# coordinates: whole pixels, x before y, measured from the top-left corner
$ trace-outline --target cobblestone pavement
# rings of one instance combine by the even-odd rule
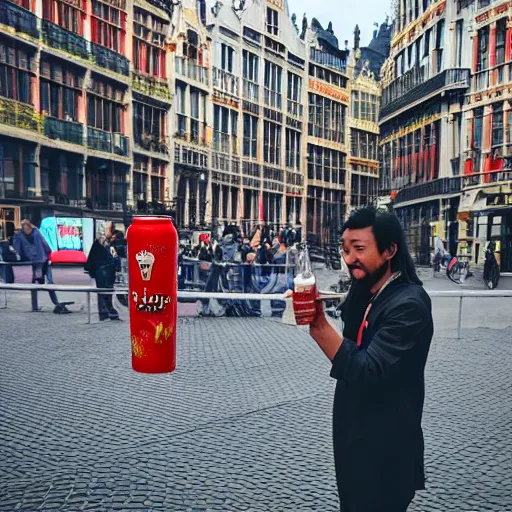
[[[2,354],[0,361],[0,511],[65,510],[168,511],[335,512],[337,508],[331,441],[331,412],[334,383],[328,376],[329,364],[309,336],[297,328],[262,319],[180,319],[179,327],[178,370],[171,375],[142,375],[131,371],[127,322],[85,326],[73,315],[62,317],[1,310],[0,315]],[[411,512],[512,511],[512,394],[512,338],[510,330],[465,330],[463,340],[436,337],[428,365],[425,419],[428,489],[418,495],[410,508]]]

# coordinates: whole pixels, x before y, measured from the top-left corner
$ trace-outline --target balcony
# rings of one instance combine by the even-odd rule
[[[41,133],[42,127],[41,116],[36,113],[35,109],[32,105],[19,102],[5,98],[0,98],[0,124],[6,124],[20,128]]]
[[[50,46],[85,59],[89,59],[89,54],[86,40],[82,37],[55,24],[47,20],[42,20],[42,25],[43,41]]]
[[[400,110],[415,103],[424,101],[430,97],[440,93],[445,90],[466,89],[470,86],[470,70],[456,68],[445,70],[428,79],[428,74],[426,66],[422,67],[416,67],[396,79],[387,87],[383,90],[381,111],[380,116],[381,120],[390,116]]]
[[[4,1],[0,5],[0,23],[14,28],[16,32],[20,32],[31,36],[37,38],[39,37],[39,32],[37,28],[37,18],[33,13],[13,3]]]
[[[113,133],[90,127],[87,127],[87,146],[91,149],[116,154],[122,156],[129,156],[129,150],[128,137],[118,133]]]
[[[494,184],[512,183],[512,169],[503,169],[499,170],[480,173],[475,173],[462,176],[463,183],[462,184],[463,188],[473,187],[485,184],[487,185]]]
[[[44,120],[44,133],[49,139],[60,140],[76,144],[83,145],[83,134],[84,136],[83,128],[83,124],[80,123],[62,120],[57,118],[47,116]]]
[[[461,190],[461,177],[456,177],[454,178],[442,178],[423,183],[399,190],[395,199],[395,204],[443,195],[451,195],[459,193]]]
[[[251,102],[255,103],[259,103],[259,85],[249,80],[244,78],[243,81],[243,98]]]
[[[231,73],[214,67],[213,70],[213,86],[219,89],[224,92],[235,96],[239,96],[239,78]]]
[[[181,57],[175,57],[175,69],[176,73],[189,78],[196,81],[208,86],[208,69],[199,65],[193,61],[187,58]]]
[[[134,141],[136,145],[147,151],[157,152],[158,153],[167,154],[169,150],[168,146],[165,140],[153,135],[149,134],[142,134],[134,133]]]
[[[167,80],[147,75],[138,71],[132,71],[132,83],[133,89],[142,93],[148,96],[156,96],[168,100],[172,100],[172,95]]]
[[[331,68],[340,72],[346,72],[347,63],[346,59],[336,55],[313,48],[311,48],[311,52],[310,57],[312,62],[319,64],[323,66]]]
[[[91,43],[92,54],[97,65],[103,67],[120,74],[127,76],[129,75],[129,62],[127,58],[120,54],[96,43]]]

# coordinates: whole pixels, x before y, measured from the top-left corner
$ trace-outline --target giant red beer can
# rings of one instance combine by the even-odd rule
[[[129,288],[130,330],[132,354],[132,366],[135,371],[146,373],[162,373],[175,371],[176,365],[177,285],[177,263],[178,241],[177,233],[169,217],[142,217],[135,217],[127,233]]]

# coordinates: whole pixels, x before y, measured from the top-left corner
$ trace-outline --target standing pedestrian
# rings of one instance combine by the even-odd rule
[[[95,280],[97,288],[109,289],[113,290],[116,276],[116,272],[120,270],[120,263],[119,258],[113,246],[110,245],[111,231],[100,231],[90,250],[84,269]],[[98,293],[98,303],[99,317],[100,321],[111,320],[119,320],[119,314],[113,305],[113,295],[109,293],[104,294]]]
[[[53,284],[50,266],[50,259],[51,249],[41,233],[28,219],[24,219],[21,224],[22,228],[14,237],[14,248],[20,257],[21,261],[32,262],[32,284],[44,284],[47,279],[49,284]],[[59,314],[70,313],[65,304],[61,304],[58,299],[55,291],[49,291],[49,295],[52,302],[55,306],[53,312]],[[31,291],[32,307],[33,312],[39,311],[37,291]]]
[[[424,444],[421,424],[424,400],[424,370],[433,333],[431,302],[416,274],[399,221],[393,214],[364,207],[352,213],[342,229],[342,246],[343,256],[354,281],[342,310],[344,328],[342,337],[331,327],[324,314],[321,301],[317,301],[317,314],[310,326],[310,334],[332,363],[331,376],[337,380],[333,412],[333,434],[336,476],[342,512],[405,512],[417,491],[424,488]]]
[[[0,261],[4,263],[0,267],[2,270],[2,278],[4,282],[11,284],[15,282],[13,269],[11,263],[16,263],[18,260],[18,255],[15,250],[13,246],[13,239],[14,238],[10,237],[5,241],[0,242]]]

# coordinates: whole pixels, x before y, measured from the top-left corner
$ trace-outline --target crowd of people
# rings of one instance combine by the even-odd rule
[[[179,289],[198,289],[210,292],[281,293],[292,287],[293,274],[300,237],[299,233],[292,227],[286,228],[277,233],[268,226],[257,226],[249,236],[243,236],[238,225],[225,225],[223,231],[213,236],[206,234],[200,236],[198,245],[193,246],[185,239],[180,240],[179,255]],[[220,316],[261,316],[261,301],[232,300],[203,300],[202,314]],[[271,301],[272,316],[282,316],[285,306],[284,301]]]

